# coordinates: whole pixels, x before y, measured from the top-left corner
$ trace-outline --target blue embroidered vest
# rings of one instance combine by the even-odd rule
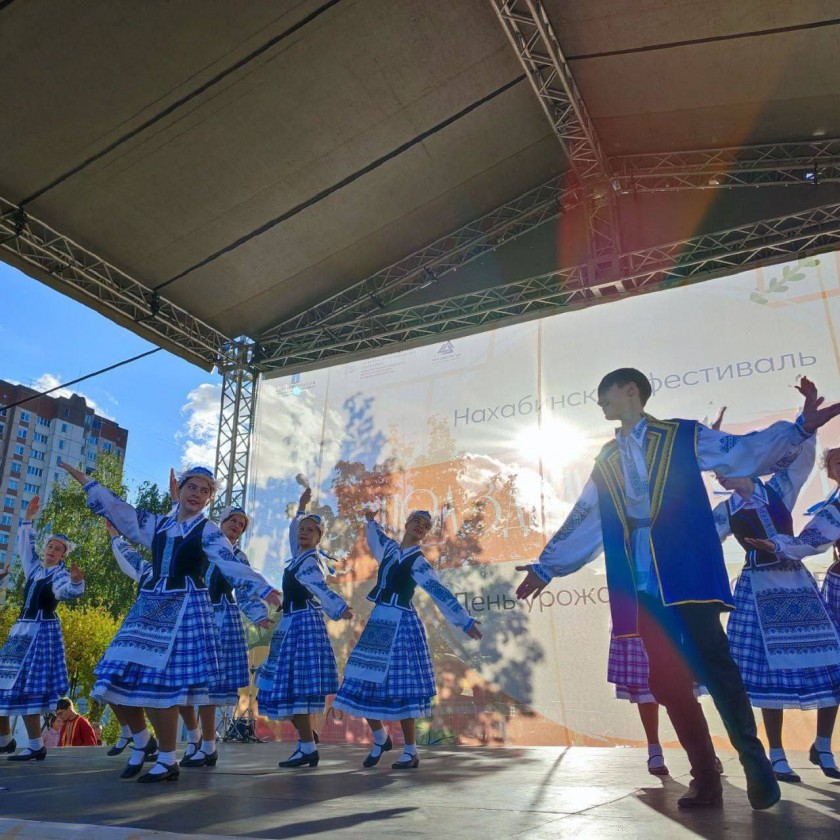
[[[54,574],[50,574],[37,580],[30,577],[26,582],[24,593],[24,602],[19,615],[19,619],[36,620],[40,611],[43,619],[53,619],[57,616],[55,611],[58,604],[58,600],[53,592],[52,583]]]
[[[320,604],[316,597],[295,576],[303,561],[313,554],[313,550],[310,549],[293,558],[283,571],[282,586],[283,602],[282,611],[285,616],[305,609],[321,609]]]
[[[765,539],[774,535],[768,534],[758,510],[742,507],[732,514],[727,500],[727,509],[732,534],[747,553],[746,566],[754,564],[759,566],[778,563],[779,559],[774,553],[757,551],[744,542],[745,538]],[[793,522],[791,514],[780,496],[771,485],[765,483],[764,488],[767,495],[768,503],[765,509],[769,515],[777,534],[793,536]]]
[[[718,603],[724,608],[734,608],[722,550],[715,526],[711,507],[696,458],[697,421],[687,420],[658,420],[648,416],[644,445],[651,503],[651,551],[661,599],[665,606],[695,603]],[[597,458],[592,477],[597,486],[614,637],[638,636],[638,601],[619,445],[614,439],[604,446]]]
[[[399,549],[395,549],[389,552],[380,563],[375,587],[366,598],[374,603],[392,606],[408,611],[412,611],[412,600],[416,587],[416,583],[411,573],[412,566],[417,557],[422,556],[422,550],[419,546],[401,558]]]
[[[153,589],[161,577],[166,579],[165,590],[185,590],[187,578],[191,579],[197,589],[205,588],[204,575],[207,564],[207,557],[202,546],[202,534],[207,521],[206,517],[193,527],[186,537],[178,536],[172,540],[171,552],[167,553],[168,530],[157,531],[152,542],[152,573],[142,584],[143,589]]]

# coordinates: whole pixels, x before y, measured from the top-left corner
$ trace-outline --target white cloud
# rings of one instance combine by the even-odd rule
[[[221,384],[203,383],[187,394],[187,402],[182,408],[182,413],[186,415],[184,427],[177,433],[176,438],[182,447],[181,462],[182,467],[201,465],[212,468],[215,462],[221,392]]]
[[[49,395],[56,398],[61,397],[68,398],[75,394],[84,398],[88,406],[101,416],[113,421],[117,420],[103,408],[98,402],[82,391],[60,388]],[[27,386],[37,391],[42,392],[55,388],[61,384],[61,378],[55,374],[49,373],[44,373],[36,380]],[[12,380],[8,380],[14,384],[25,384]]]
[[[256,431],[251,453],[252,475],[258,488],[264,488],[271,479],[290,479],[300,472],[306,475],[314,488],[319,476],[319,459],[322,466],[321,481],[328,477],[340,456],[344,427],[342,413],[330,409],[324,417],[323,401],[316,402],[312,394],[306,391],[294,397],[288,393],[288,383],[283,380],[268,380],[261,383]]]

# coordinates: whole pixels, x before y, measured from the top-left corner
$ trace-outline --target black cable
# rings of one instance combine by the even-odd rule
[[[716,36],[657,44],[602,52],[566,56],[567,61],[571,61],[602,58],[670,49],[687,46],[698,45],[778,34],[837,25],[840,24],[840,18],[803,24]]]
[[[155,287],[154,291],[158,291],[199,268],[204,266],[282,223],[366,175],[495,98],[526,79],[524,73],[437,124],[329,187],[260,226]]]
[[[164,348],[158,347],[91,373],[47,390],[33,395],[4,406],[0,407],[0,411],[5,411],[31,401],[50,394],[56,391],[70,386],[115,369],[158,352]]]
[[[114,141],[106,147],[58,177],[50,183],[18,202],[20,206],[25,206],[133,138],[218,83],[308,24],[337,4],[342,0],[329,0],[298,22],[262,45],[194,90],[184,96],[136,128]]]

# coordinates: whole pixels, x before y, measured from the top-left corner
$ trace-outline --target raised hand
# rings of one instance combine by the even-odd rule
[[[372,509],[365,509],[364,512],[365,517],[368,522],[373,521],[377,515],[377,511]]]
[[[469,637],[473,639],[478,640],[482,638],[482,633],[478,626],[480,623],[477,619],[466,633]]]
[[[169,485],[169,490],[171,499],[173,502],[177,502],[179,497],[179,489],[176,474],[174,468],[170,468]]]
[[[312,491],[310,487],[307,487],[302,494],[299,501],[299,510],[303,510],[307,507],[311,500],[312,495]]]
[[[719,431],[723,420],[724,415],[728,407],[724,406],[720,409],[718,416],[711,426],[712,429]]]
[[[81,471],[71,466],[63,460],[58,466],[65,470],[67,472],[77,481],[82,485],[86,484],[91,479]]]
[[[805,432],[811,434],[840,414],[840,403],[824,406],[824,398],[819,396],[815,384],[806,377],[802,378],[795,388],[806,398],[802,411],[803,422],[802,427]]]
[[[82,582],[85,578],[84,573],[76,564],[73,560],[69,569],[69,575],[72,583],[77,584]]]
[[[37,515],[40,507],[40,499],[39,495],[34,495],[28,504],[25,513],[25,521],[32,522]]]
[[[105,526],[108,533],[111,538],[120,536],[120,533],[109,519],[105,519]]]
[[[3,580],[10,572],[11,567],[10,564],[6,564],[0,571],[0,580]]]
[[[745,542],[754,548],[758,550],[771,553],[775,553],[776,549],[773,541],[765,539],[745,538]]]
[[[516,595],[518,599],[526,600],[530,597],[539,594],[547,585],[528,565],[515,567],[517,571],[523,571],[527,573],[525,578],[516,590]]]

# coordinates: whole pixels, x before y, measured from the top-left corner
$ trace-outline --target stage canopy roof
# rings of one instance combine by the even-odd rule
[[[2,259],[206,368],[225,355],[228,340],[245,335],[262,345],[254,362],[267,373],[319,366],[689,280],[839,246],[840,24],[837,2],[603,0],[523,2],[496,0],[358,0],[118,2],[107,0],[8,0],[0,2]]]

